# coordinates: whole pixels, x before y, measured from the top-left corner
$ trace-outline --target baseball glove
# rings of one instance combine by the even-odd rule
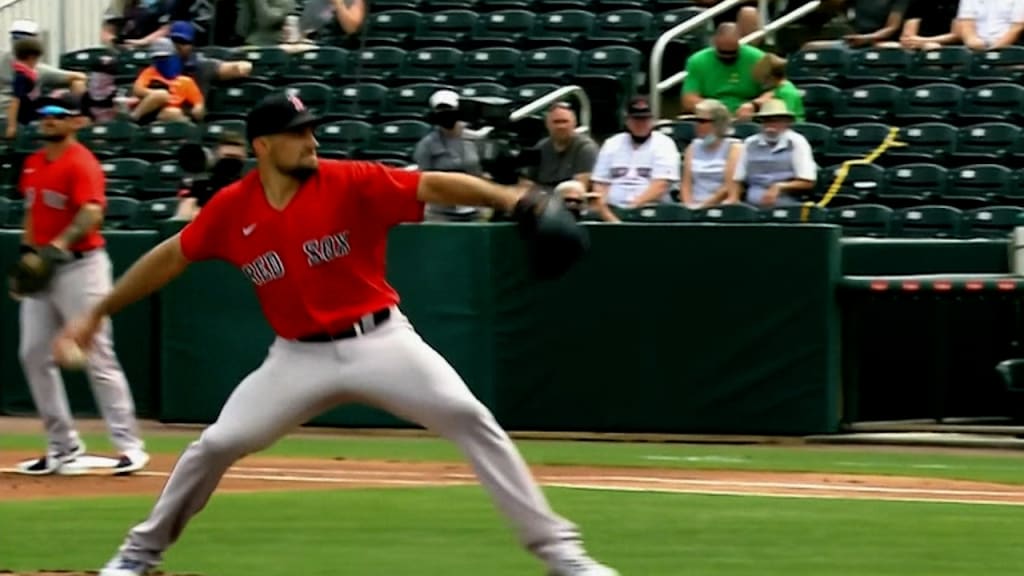
[[[17,296],[26,296],[44,290],[49,286],[58,265],[71,259],[67,252],[53,246],[45,246],[37,250],[30,248],[23,248],[21,256],[8,272],[10,292]]]
[[[589,237],[585,228],[579,225],[573,215],[568,211],[557,197],[533,189],[522,196],[513,209],[513,217],[527,246],[528,253],[533,270],[537,277],[548,280],[558,278],[568,271],[585,253],[589,247]]]

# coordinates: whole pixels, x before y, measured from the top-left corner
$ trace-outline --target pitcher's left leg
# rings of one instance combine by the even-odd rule
[[[136,471],[144,467],[148,461],[139,432],[134,403],[128,381],[114,351],[111,321],[107,319],[98,333],[89,352],[87,370],[88,377],[98,406],[107,424],[112,442],[123,458],[118,471],[124,473]],[[111,263],[106,252],[101,249],[88,254],[80,260],[64,265],[55,281],[54,296],[56,304],[65,318],[75,318],[86,311],[110,291],[112,280]]]
[[[523,546],[549,565],[554,576],[616,576],[616,572],[590,559],[583,548],[578,527],[553,511],[514,444],[489,411],[470,391],[449,363],[422,340],[400,313],[386,325],[360,339],[360,356],[366,357],[368,365],[357,392],[368,402],[407,420],[418,423],[456,443],[474,468],[475,473],[498,507],[515,528]]]

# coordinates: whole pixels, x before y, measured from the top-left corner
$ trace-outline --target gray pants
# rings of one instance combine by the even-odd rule
[[[99,249],[90,252],[82,258],[60,266],[47,290],[22,300],[20,308],[20,359],[36,408],[44,424],[50,453],[65,453],[79,444],[80,440],[74,426],[67,396],[59,369],[52,355],[53,340],[66,322],[85,312],[111,290],[112,278],[111,262],[105,250]],[[88,357],[87,374],[98,406],[108,426],[113,444],[121,453],[143,449],[134,412],[134,405],[128,383],[113,349],[112,328],[108,318],[96,337]]]
[[[132,529],[120,552],[122,557],[156,566],[165,550],[178,539],[190,519],[203,509],[229,467],[246,455],[264,449],[301,424],[338,405],[356,402],[374,406],[430,429],[456,443],[499,508],[515,528],[524,547],[546,561],[581,552],[577,527],[553,512],[511,440],[484,405],[476,399],[447,361],[427,345],[396,308],[386,323],[362,336],[328,343],[303,343],[277,338],[263,364],[245,378],[228,399],[217,421],[186,449],[176,465],[148,519]]]

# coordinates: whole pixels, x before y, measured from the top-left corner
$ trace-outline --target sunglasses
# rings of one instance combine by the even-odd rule
[[[699,124],[707,124],[712,122],[712,120],[708,118],[695,118],[695,121]]]
[[[47,118],[59,120],[65,120],[71,117],[69,114],[65,114],[41,114],[41,118],[45,119]]]

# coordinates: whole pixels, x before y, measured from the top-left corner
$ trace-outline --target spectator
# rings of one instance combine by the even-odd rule
[[[728,109],[720,102],[713,100],[704,100],[697,106],[696,115],[698,124],[697,137],[690,143],[685,152],[683,172],[680,189],[680,196],[683,204],[691,208],[703,208],[720,204],[728,198],[733,185],[733,176],[742,147],[739,140],[728,136],[731,130],[731,119]]]
[[[964,44],[975,51],[994,50],[1013,45],[1019,40],[1024,27],[1024,0],[961,0],[957,17]]]
[[[203,95],[195,81],[182,73],[182,63],[172,42],[166,38],[161,38],[153,43],[150,48],[153,64],[142,71],[134,83],[134,95],[140,99],[131,116],[142,125],[156,120],[165,121],[177,121],[200,120],[205,112]]]
[[[758,106],[762,106],[769,100],[775,99],[782,100],[794,115],[797,122],[805,122],[805,112],[802,93],[793,83],[786,78],[786,72],[787,60],[773,54],[766,54],[755,67],[753,73],[755,79],[765,91],[755,102]]]
[[[597,194],[587,192],[584,184],[575,179],[570,179],[555,185],[553,193],[560,198],[568,211],[579,221],[605,221],[599,211],[594,210],[590,207]]]
[[[649,102],[643,97],[632,99],[627,109],[626,130],[607,139],[601,147],[592,176],[594,191],[600,194],[599,209],[605,212],[605,207],[600,205],[634,208],[651,203],[670,201],[670,188],[680,180],[680,153],[675,143],[669,136],[653,130],[654,124]],[[616,219],[607,212],[608,220]]]
[[[226,62],[218,59],[208,58],[194,51],[195,37],[195,28],[192,23],[185,21],[176,21],[171,24],[169,36],[175,47],[178,55],[182,61],[182,73],[194,79],[205,98],[209,93],[210,86],[216,81],[228,81],[249,76],[252,70],[252,63],[247,61],[236,61]]]
[[[956,19],[960,0],[910,0],[906,13],[899,45],[910,50],[936,50],[944,45],[956,44],[961,41],[959,25]]]
[[[759,30],[761,26],[761,16],[755,6],[739,6],[727,10],[714,18],[715,25],[720,25],[723,23],[735,23],[739,32],[740,37],[744,37]],[[722,2],[724,0],[696,0],[696,4],[706,7],[710,7]],[[754,0],[748,0],[750,3]]]
[[[549,108],[546,119],[546,125],[549,135],[536,145],[539,155],[539,164],[531,169],[528,174],[529,179],[540,185],[550,189],[567,180],[574,179],[579,180],[585,187],[589,187],[589,176],[597,157],[598,146],[590,137],[576,133],[577,123],[576,114],[566,102],[559,102]]]
[[[435,128],[419,141],[414,150],[413,159],[420,170],[461,172],[481,176],[483,172],[477,146],[464,136],[465,125],[460,119],[458,94],[450,90],[439,90],[429,97],[430,119]],[[440,205],[429,204],[426,210],[426,220],[468,221],[480,220],[483,215],[477,207]]]
[[[87,118],[92,122],[102,123],[115,119],[117,115],[117,93],[118,87],[116,82],[117,68],[117,63],[115,55],[104,55],[98,59],[88,77],[86,93],[82,96],[81,103],[82,117]]]
[[[41,92],[48,93],[61,88],[68,88],[75,94],[81,94],[85,91],[86,75],[80,72],[60,69],[42,62],[38,62],[36,69]],[[12,52],[6,52],[0,58],[0,92],[4,97],[4,104],[8,103],[12,90],[14,71],[13,65],[14,57]],[[38,38],[39,30],[38,22],[21,19],[12,22],[9,30],[12,47],[18,40],[25,38]]]
[[[841,41],[812,42],[806,46],[809,48],[837,47],[859,48],[872,46],[886,42],[896,40],[901,29],[908,0],[852,0],[852,6],[853,12],[852,33],[845,34]]]
[[[353,44],[357,34],[362,28],[366,15],[366,6],[364,0],[307,0],[301,15],[300,24],[301,30],[304,36],[312,36],[322,40],[345,45]]]
[[[36,67],[43,54],[43,46],[38,38],[24,38],[15,42],[13,48],[14,53],[12,94],[7,113],[6,137],[11,140],[16,137],[19,125],[26,125],[37,119],[36,101],[41,95]]]
[[[111,0],[105,13],[101,36],[102,43],[111,46],[146,47],[158,39],[165,37],[169,29],[170,13],[174,0]]]
[[[736,201],[743,197],[747,203],[760,206],[793,205],[798,203],[798,196],[808,193],[814,188],[817,178],[817,168],[810,144],[801,134],[790,129],[794,117],[781,100],[772,100],[765,103],[756,118],[762,125],[762,130],[744,141],[734,177],[733,189],[730,200]],[[745,186],[745,196],[741,191]]]
[[[172,24],[172,29],[168,31],[173,34],[173,23],[178,22],[185,22],[191,24],[193,30],[191,43],[201,46],[211,44],[214,37],[213,28],[216,11],[216,0],[175,0],[169,14],[169,20]]]
[[[693,113],[701,100],[708,98],[720,101],[740,120],[749,120],[756,111],[756,104],[752,101],[763,93],[753,76],[753,67],[765,55],[759,48],[739,43],[740,38],[736,25],[727,23],[719,26],[713,40],[713,46],[700,50],[689,57],[686,66],[687,75],[683,89],[683,111]]]
[[[190,179],[179,194],[179,202],[173,219],[182,220],[192,220],[212,197],[221,189],[237,180],[242,174],[244,164],[248,157],[247,144],[243,135],[235,132],[225,132],[218,140],[217,146],[213,151],[213,164],[209,169],[208,179]]]
[[[285,19],[296,10],[296,0],[238,0],[238,11],[236,25],[236,33],[243,38],[246,45],[259,46],[277,45],[284,41],[283,34]]]

